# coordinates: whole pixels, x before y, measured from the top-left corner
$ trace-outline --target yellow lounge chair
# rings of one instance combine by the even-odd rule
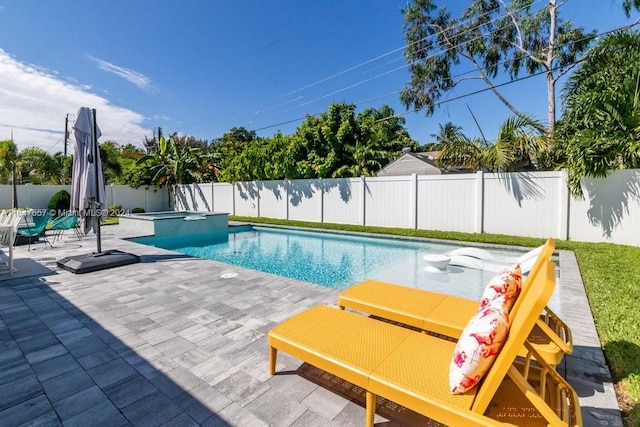
[[[512,318],[508,336],[500,353],[480,384],[461,394],[451,395],[449,383],[449,367],[457,343],[327,306],[320,306],[309,309],[282,322],[271,330],[268,335],[271,374],[275,374],[277,350],[281,350],[316,367],[356,385],[366,390],[366,426],[372,426],[375,412],[376,395],[388,399],[435,420],[450,425],[499,425],[498,418],[490,418],[492,414],[508,413],[511,407],[524,401],[536,411],[523,410],[527,425],[582,426],[576,394],[567,383],[541,360],[540,364],[545,375],[539,391],[533,387],[528,369],[517,368],[514,363],[518,353],[555,288],[555,265],[550,262],[537,263],[528,280],[534,280],[523,292],[521,306]],[[549,387],[562,392],[552,395],[544,392]],[[521,392],[517,400],[512,391],[514,384]]]
[[[479,301],[372,280],[368,280],[348,288],[338,296],[338,306],[342,309],[349,308],[426,331],[437,333],[457,339],[470,318],[478,311]],[[528,339],[548,364],[554,367],[560,363],[564,355],[572,353],[573,349],[571,330],[550,308],[545,307],[544,312],[537,322]],[[555,239],[549,238],[539,254],[536,263],[549,260],[555,248]],[[512,313],[518,309],[519,298],[512,309]],[[530,280],[526,279],[524,287]],[[522,353],[527,353],[523,348]]]

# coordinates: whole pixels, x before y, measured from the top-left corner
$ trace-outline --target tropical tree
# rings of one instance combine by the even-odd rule
[[[624,0],[623,3],[623,7],[627,17],[629,16],[632,9],[640,10],[640,0]]]
[[[56,152],[53,156],[53,160],[55,164],[55,168],[57,172],[57,174],[51,177],[51,182],[55,184],[67,184],[71,182],[72,176],[72,172],[73,156],[64,156],[62,152]]]
[[[235,157],[241,153],[253,141],[257,139],[256,131],[250,131],[243,127],[233,127],[230,131],[217,138],[213,139],[208,149],[215,161],[218,172],[216,175],[219,176],[221,172],[230,167]],[[231,171],[231,175],[235,174]]]
[[[405,119],[395,115],[394,109],[384,104],[380,109],[370,108],[365,110],[356,116],[354,132],[354,138],[355,144],[344,146],[344,156],[342,165],[338,166],[332,174],[333,177],[344,177],[373,176],[396,156],[400,154],[405,147],[415,150],[419,145],[412,140],[404,127]]]
[[[172,134],[168,140],[161,136],[158,142],[158,148],[155,153],[146,155],[137,160],[137,164],[143,168],[144,174],[150,178],[151,183],[159,187],[168,186],[170,188],[177,184],[189,184],[197,181],[196,176],[196,172],[198,168],[198,149],[188,147],[184,142],[184,138],[179,137],[177,134]]]
[[[13,140],[0,141],[0,176],[2,176],[3,180],[7,182],[10,180],[12,184],[12,206],[14,209],[18,208],[17,189],[17,173],[16,175],[17,164],[19,160],[19,156],[17,147]]]
[[[377,149],[375,144],[368,144],[367,141],[358,141],[355,145],[345,147],[345,151],[349,157],[349,161],[336,169],[332,174],[332,177],[347,177],[370,176],[375,176],[376,172],[383,168],[386,163],[392,158],[392,153],[378,148]]]
[[[335,103],[330,105],[328,111],[321,113],[318,117],[308,116],[294,134],[297,141],[297,155],[298,163],[297,168],[304,178],[318,178],[331,177],[335,171],[343,165],[346,155],[345,147],[355,145],[358,139],[357,130],[358,126],[356,121],[355,104]]]
[[[640,70],[637,65],[640,61],[640,32],[627,30],[611,34],[604,38],[592,49],[579,69],[569,78],[563,91],[564,109],[563,119],[559,127],[556,152],[562,166],[567,167],[569,172],[570,189],[575,196],[582,196],[580,181],[584,176],[605,177],[611,169],[640,168]]]
[[[412,140],[404,126],[406,121],[404,117],[396,115],[394,110],[389,105],[384,105],[377,109],[373,108],[369,108],[358,114],[356,118],[358,125],[363,131],[365,139],[369,140],[369,144],[375,145],[380,149],[391,152],[401,152],[403,148],[408,147],[415,151],[420,146],[417,142]]]
[[[550,0],[538,9],[534,9],[535,0],[472,0],[459,18],[454,18],[444,6],[439,8],[434,0],[413,0],[403,11],[405,19],[404,34],[408,43],[405,53],[412,79],[401,92],[401,99],[406,108],[424,109],[427,115],[433,114],[441,98],[467,80],[481,80],[499,100],[517,116],[526,116],[498,90],[495,79],[501,69],[514,81],[523,70],[530,75],[541,73],[546,75],[548,113],[548,135],[553,133],[556,115],[555,94],[557,81],[573,67],[596,34],[573,26],[573,22],[560,19],[558,10],[569,0]],[[454,67],[463,62],[472,65],[475,74],[455,74]]]
[[[54,157],[50,155],[42,149],[35,147],[30,147],[20,151],[16,165],[16,167],[19,172],[19,176],[17,176],[17,181],[21,183],[33,183],[37,184],[46,183],[57,180],[57,178],[60,174],[60,164],[55,161]]]
[[[507,172],[533,170],[539,169],[539,158],[548,151],[547,137],[542,132],[542,126],[530,117],[522,116],[509,117],[500,127],[495,142],[487,147],[485,158],[485,164],[488,170],[494,172]]]
[[[546,137],[541,134],[540,125],[528,117],[516,116],[507,119],[500,127],[496,139],[493,143],[479,139],[469,139],[460,132],[456,132],[442,142],[440,155],[436,161],[437,166],[447,169],[462,167],[473,171],[484,170],[491,172],[511,172],[538,169],[537,163],[538,159],[547,149]]]
[[[469,138],[462,134],[459,135],[442,142],[439,147],[440,153],[435,162],[436,166],[445,170],[451,170],[462,169],[472,171],[478,171],[486,168],[484,152],[490,146],[486,141],[476,138]]]
[[[250,132],[243,128],[234,128],[222,137],[214,140],[210,150],[224,157],[220,179],[226,181],[244,181],[258,179],[290,179],[373,175],[404,147],[417,148],[418,144],[412,140],[404,127],[404,118],[396,116],[393,109],[385,105],[378,109],[370,108],[356,115],[354,104],[335,103],[330,105],[328,110],[317,116],[308,116],[293,135],[283,135],[280,131],[270,138],[257,138],[254,132]]]
[[[466,139],[462,131],[462,127],[454,125],[452,122],[447,122],[445,125],[439,124],[439,130],[437,134],[431,134],[430,136],[435,139],[435,142],[430,148],[434,150],[438,150],[442,148],[448,144],[452,143],[456,141]]]
[[[121,160],[121,153],[119,145],[114,141],[106,141],[99,145],[99,151],[105,183],[109,184],[118,182],[122,174],[123,170]]]

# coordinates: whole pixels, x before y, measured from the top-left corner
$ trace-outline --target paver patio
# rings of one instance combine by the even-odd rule
[[[96,250],[93,234],[79,242],[70,234],[50,248],[41,243],[15,248],[17,272],[10,278],[0,276],[0,425],[118,426],[122,425],[301,426],[352,426],[364,423],[362,392],[284,354],[278,356],[278,375],[269,376],[266,334],[277,322],[316,304],[336,304],[337,291],[312,284],[215,262],[187,257],[176,253],[120,239],[134,234],[117,226],[102,227],[102,249],[117,249],[141,255],[142,263],[79,275],[58,269],[55,261],[65,256],[89,253]],[[575,354],[566,357],[560,369],[579,394],[585,426],[622,426],[610,376],[597,337],[574,254],[560,250],[562,316],[574,333]],[[427,419],[411,414],[389,401],[381,410],[389,418],[377,415],[375,420],[387,426],[425,423]]]

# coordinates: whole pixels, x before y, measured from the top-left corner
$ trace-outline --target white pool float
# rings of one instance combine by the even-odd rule
[[[523,262],[510,262],[506,263],[487,261],[468,256],[460,255],[452,256],[449,265],[453,266],[457,266],[492,272],[498,272],[507,267],[513,266],[516,264],[520,264],[521,271],[523,274],[529,272],[535,263],[537,257],[525,259]]]
[[[535,259],[540,253],[544,247],[543,245],[529,251],[518,257],[502,256],[493,254],[487,250],[473,247],[466,247],[455,249],[444,254],[451,257],[462,256],[476,258],[480,260],[493,262],[495,263],[508,264],[523,263],[530,259]]]
[[[451,260],[450,256],[439,254],[427,254],[422,257],[427,263],[425,270],[429,272],[439,273],[446,272],[449,264]]]

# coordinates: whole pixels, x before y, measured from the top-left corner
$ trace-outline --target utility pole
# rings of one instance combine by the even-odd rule
[[[68,131],[68,123],[69,115],[67,112],[65,120],[64,143],[64,154],[63,158],[66,159],[67,155],[67,151]]]

